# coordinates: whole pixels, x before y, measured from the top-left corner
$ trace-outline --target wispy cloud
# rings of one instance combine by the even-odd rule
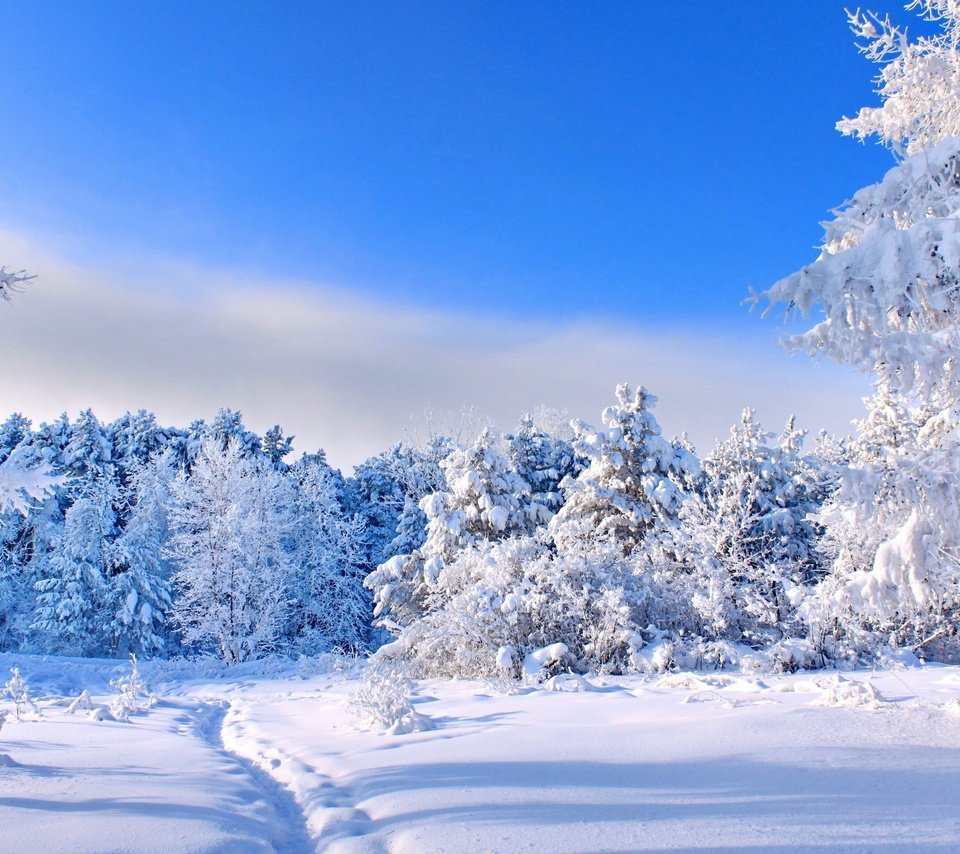
[[[727,432],[744,406],[753,405],[768,428],[778,428],[794,412],[802,426],[846,432],[867,388],[865,380],[844,369],[785,355],[777,345],[775,325],[746,316],[736,329],[620,326],[610,322],[525,322],[388,305],[337,288],[165,262],[142,263],[67,261],[43,241],[0,232],[0,261],[36,272],[37,283],[11,304],[0,306],[0,350],[5,368],[0,377],[0,410],[19,410],[39,421],[91,406],[104,419],[141,407],[152,409],[164,423],[184,424],[226,405],[241,409],[249,426],[260,431],[277,422],[295,436],[298,450],[327,449],[332,462],[347,467],[392,443],[429,408],[441,413],[472,405],[503,427],[510,427],[523,412],[546,404],[591,422],[612,399],[614,385],[623,381],[642,383],[661,398],[657,413],[666,434],[686,430],[702,451]]]

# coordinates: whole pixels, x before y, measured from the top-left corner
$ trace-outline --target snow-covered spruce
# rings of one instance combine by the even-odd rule
[[[841,131],[872,136],[908,155],[877,184],[862,189],[828,221],[818,260],[776,284],[760,296],[806,317],[816,308],[824,319],[787,341],[789,346],[851,364],[872,373],[876,391],[838,494],[820,516],[835,566],[810,605],[811,632],[823,645],[853,656],[889,641],[940,658],[960,655],[957,632],[960,537],[960,278],[956,262],[960,255],[960,94],[956,82],[960,17],[955,2],[923,0],[911,5],[941,25],[941,33],[912,42],[888,21],[855,13],[851,21],[869,56],[883,64],[879,108],[862,110],[858,118],[840,123]]]

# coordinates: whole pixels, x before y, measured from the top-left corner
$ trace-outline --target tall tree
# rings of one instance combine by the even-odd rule
[[[907,157],[878,183],[861,190],[827,222],[821,252],[816,261],[773,285],[760,297],[785,306],[788,314],[821,311],[824,318],[807,331],[788,339],[789,346],[851,364],[873,374],[877,396],[902,410],[901,424],[914,426],[889,438],[897,442],[882,457],[886,470],[880,477],[868,455],[855,460],[837,499],[845,503],[828,517],[828,536],[839,561],[867,548],[874,553],[856,559],[869,562],[854,588],[844,585],[851,609],[869,609],[881,623],[895,619],[903,628],[898,641],[926,644],[927,620],[904,619],[904,609],[914,616],[919,609],[935,622],[945,620],[956,607],[960,558],[960,313],[960,141],[960,88],[956,84],[960,58],[960,9],[954,0],[919,0],[910,6],[940,24],[940,33],[915,40],[885,19],[856,13],[850,18],[867,54],[882,64],[881,107],[862,110],[857,118],[839,123],[843,132],[875,137]],[[864,529],[884,531],[882,542],[859,534]],[[859,521],[855,528],[845,523],[854,513]],[[847,547],[841,537],[854,538]]]
[[[366,647],[369,636],[371,604],[369,595],[362,585],[366,571],[365,526],[361,517],[348,515],[340,501],[337,478],[325,461],[316,457],[305,457],[292,470],[295,481],[295,523],[292,535],[292,558],[296,571],[291,588],[297,645],[309,655],[321,651],[339,650],[356,652]]]
[[[285,624],[287,607],[286,590],[291,569],[284,543],[290,523],[290,497],[283,477],[262,459],[251,458],[237,441],[230,439],[224,444],[214,435],[202,445],[190,474],[183,473],[169,486],[173,500],[170,512],[171,533],[168,554],[178,567],[173,579],[177,594],[172,614],[188,646],[215,649],[226,663],[235,664],[274,649]]]
[[[169,488],[174,476],[170,455],[160,455],[152,460],[134,465],[122,499],[127,509],[127,519],[122,533],[117,537],[113,547],[113,573],[110,579],[110,616],[109,629],[112,653],[119,655],[131,653],[152,655],[158,653],[170,645],[168,621],[172,607],[171,568],[163,553],[168,533]]]

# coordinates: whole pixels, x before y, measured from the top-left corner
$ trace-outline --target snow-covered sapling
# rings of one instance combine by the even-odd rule
[[[10,699],[14,704],[16,720],[22,720],[23,712],[27,707],[39,714],[39,710],[30,695],[29,687],[26,680],[22,675],[18,667],[12,667],[11,672],[11,677],[0,692],[0,696]]]
[[[139,670],[136,654],[130,653],[130,660],[131,670],[128,674],[111,681],[111,685],[117,689],[118,693],[111,704],[110,710],[114,717],[120,720],[127,720],[131,714],[146,710],[155,703],[155,698],[146,694],[145,686]]]

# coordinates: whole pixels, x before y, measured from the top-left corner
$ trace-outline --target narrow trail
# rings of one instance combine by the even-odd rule
[[[196,734],[239,766],[261,792],[265,801],[269,804],[276,816],[273,828],[273,838],[268,841],[279,854],[314,854],[318,849],[318,843],[309,833],[304,815],[292,794],[269,774],[252,761],[226,747],[222,733],[224,722],[229,705],[227,701],[198,701],[194,715],[194,725]]]

